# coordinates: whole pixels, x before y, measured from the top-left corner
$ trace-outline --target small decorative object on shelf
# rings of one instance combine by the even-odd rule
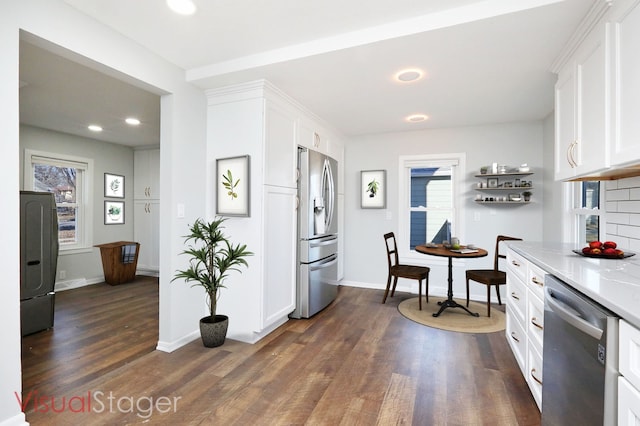
[[[474,176],[481,179],[472,187],[477,191],[486,193],[475,195],[475,202],[485,204],[502,204],[509,205],[529,203],[532,194],[533,184],[531,180],[525,180],[524,178],[533,174],[531,171],[523,172],[519,171],[522,169],[529,170],[528,166],[524,164],[517,168],[511,169],[493,162],[492,166],[482,167],[479,174]],[[520,189],[527,189],[521,193],[517,192]]]

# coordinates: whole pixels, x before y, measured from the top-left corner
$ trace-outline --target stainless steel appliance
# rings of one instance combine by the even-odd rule
[[[54,321],[54,306],[55,296],[54,289],[59,245],[58,238],[58,224],[56,203],[53,193],[43,192],[20,191],[20,296],[21,318],[21,335],[26,335],[53,327]]]
[[[618,370],[618,317],[603,307],[551,275],[545,277],[545,299],[543,357],[542,416],[542,425],[616,425],[616,402]]]
[[[338,232],[337,209],[337,162],[332,158],[312,150],[300,147],[298,151],[298,168],[299,172],[298,187],[299,206],[298,211],[298,254],[297,299],[296,309],[289,315],[293,318],[309,318],[330,304],[337,295]]]

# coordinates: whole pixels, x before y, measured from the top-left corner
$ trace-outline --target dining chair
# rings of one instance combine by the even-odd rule
[[[384,234],[384,238],[387,252],[388,264],[388,276],[386,288],[382,303],[384,304],[388,296],[392,278],[393,278],[393,286],[391,290],[391,297],[393,297],[396,289],[398,278],[417,279],[419,283],[419,310],[422,310],[422,281],[426,281],[426,300],[428,304],[428,294],[429,276],[430,268],[428,267],[400,264],[396,241],[394,232]]]
[[[499,259],[505,259],[506,255],[500,254],[500,242],[510,240],[522,240],[521,238],[498,235],[496,239],[496,244],[494,256],[494,269],[484,269],[466,270],[466,306],[469,307],[469,282],[474,281],[486,285],[487,289],[487,316],[490,317],[490,311],[491,307],[490,294],[491,287],[495,286],[499,304],[501,305],[501,300],[499,286],[506,284],[506,273],[499,270]]]

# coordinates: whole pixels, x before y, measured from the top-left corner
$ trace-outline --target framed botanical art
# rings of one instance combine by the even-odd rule
[[[104,176],[104,196],[114,198],[125,198],[124,189],[125,189],[124,182],[124,176],[115,174],[105,173]]]
[[[487,178],[487,187],[490,188],[497,188],[498,186],[498,178],[496,177],[494,178]]]
[[[386,207],[386,170],[369,170],[367,171],[361,171],[361,197],[361,208],[382,209]]]
[[[104,203],[104,224],[106,225],[121,224],[125,223],[124,201],[114,201],[106,200]]]
[[[226,158],[216,160],[216,214],[223,216],[249,216],[250,182],[249,155]]]

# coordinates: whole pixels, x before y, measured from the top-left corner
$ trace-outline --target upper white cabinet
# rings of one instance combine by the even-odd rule
[[[563,180],[605,169],[609,166],[609,134],[608,130],[609,70],[608,25],[596,27],[581,45],[574,55],[559,73],[555,91],[556,142],[555,147],[555,180]]]
[[[640,108],[640,0],[619,0],[613,5],[609,19],[612,29],[614,73],[612,74],[613,88],[613,102],[612,107],[613,131],[611,147],[611,165],[626,165],[640,162],[640,121],[637,116]]]
[[[555,180],[563,180],[601,176],[626,176],[621,167],[640,164],[640,122],[637,118],[637,112],[640,108],[640,44],[640,0],[617,0],[596,2],[573,39],[579,41],[569,45],[566,50],[572,53],[562,60],[555,91]]]
[[[146,150],[138,150],[134,151],[134,199],[160,199],[160,194],[159,175],[160,149],[148,149]]]

